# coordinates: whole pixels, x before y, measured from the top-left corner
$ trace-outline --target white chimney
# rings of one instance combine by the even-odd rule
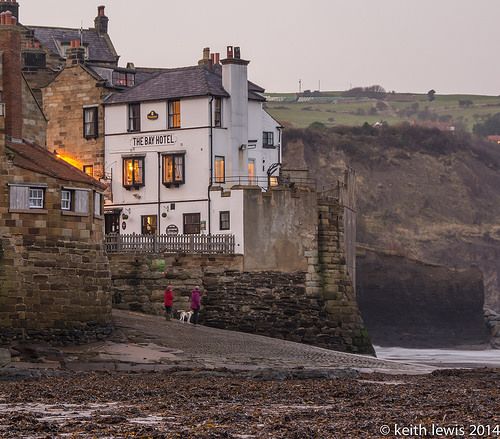
[[[224,89],[231,96],[225,109],[225,116],[230,131],[231,147],[231,157],[226,162],[226,176],[244,176],[248,174],[248,153],[246,148],[248,140],[248,71],[247,67],[250,62],[240,59],[240,47],[227,46],[227,57],[220,61],[222,65],[222,82]]]

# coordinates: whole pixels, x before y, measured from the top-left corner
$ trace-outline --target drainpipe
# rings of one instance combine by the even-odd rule
[[[213,183],[213,106],[214,96],[211,96],[209,103],[209,109],[210,131],[209,135],[210,155],[210,176],[208,190],[208,234],[211,235],[211,190]]]
[[[161,152],[157,151],[158,157],[158,181],[157,202],[157,219],[158,231],[157,235],[161,234],[161,217],[160,213],[161,201],[160,197],[161,179]]]

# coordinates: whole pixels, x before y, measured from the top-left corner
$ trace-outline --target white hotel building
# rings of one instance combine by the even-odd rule
[[[235,234],[236,253],[243,253],[243,225],[244,207],[242,186],[257,185],[266,190],[281,161],[281,127],[263,108],[263,89],[248,81],[247,66],[249,62],[241,59],[239,47],[228,46],[227,57],[219,62],[219,56],[205,49],[203,58],[197,66],[164,70],[142,83],[124,92],[113,94],[105,100],[105,171],[112,174],[112,198],[106,205],[106,233],[117,232],[124,234]]]

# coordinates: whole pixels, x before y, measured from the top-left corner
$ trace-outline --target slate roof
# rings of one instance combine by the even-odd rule
[[[113,104],[159,100],[189,97],[208,96],[229,97],[229,95],[222,85],[221,69],[210,70],[203,66],[191,66],[180,68],[166,69],[134,87],[121,93],[116,93],[110,96],[105,102],[107,104]],[[254,100],[265,101],[264,97],[258,94],[263,89],[254,84],[249,82],[249,99]]]
[[[109,37],[104,35],[99,35],[95,29],[79,29],[33,26],[25,26],[34,31],[34,35],[42,44],[45,47],[55,54],[62,56],[59,43],[69,43],[70,41],[80,39],[80,31],[82,34],[83,44],[88,47],[89,55],[88,60],[91,62],[103,62],[110,63],[117,62],[118,57]]]
[[[222,86],[222,82],[219,76],[205,68],[198,66],[169,69],[163,72],[158,73],[148,80],[122,93],[117,93],[109,97],[106,101],[107,104],[126,103],[140,101],[160,100],[185,97],[190,97],[212,95],[225,97],[229,96]]]
[[[9,150],[14,153],[13,162],[15,166],[44,175],[70,182],[74,182],[83,183],[94,187],[103,190],[108,187],[71,165],[61,159],[43,147],[25,141],[22,143],[7,142],[6,145]]]

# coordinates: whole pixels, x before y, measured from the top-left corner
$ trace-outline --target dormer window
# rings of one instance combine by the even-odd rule
[[[123,87],[133,87],[135,84],[135,73],[130,73],[117,71],[113,71],[113,77],[112,81],[114,86]]]
[[[46,68],[46,54],[43,52],[25,52],[21,55],[23,55],[23,70],[36,70],[40,68]]]

